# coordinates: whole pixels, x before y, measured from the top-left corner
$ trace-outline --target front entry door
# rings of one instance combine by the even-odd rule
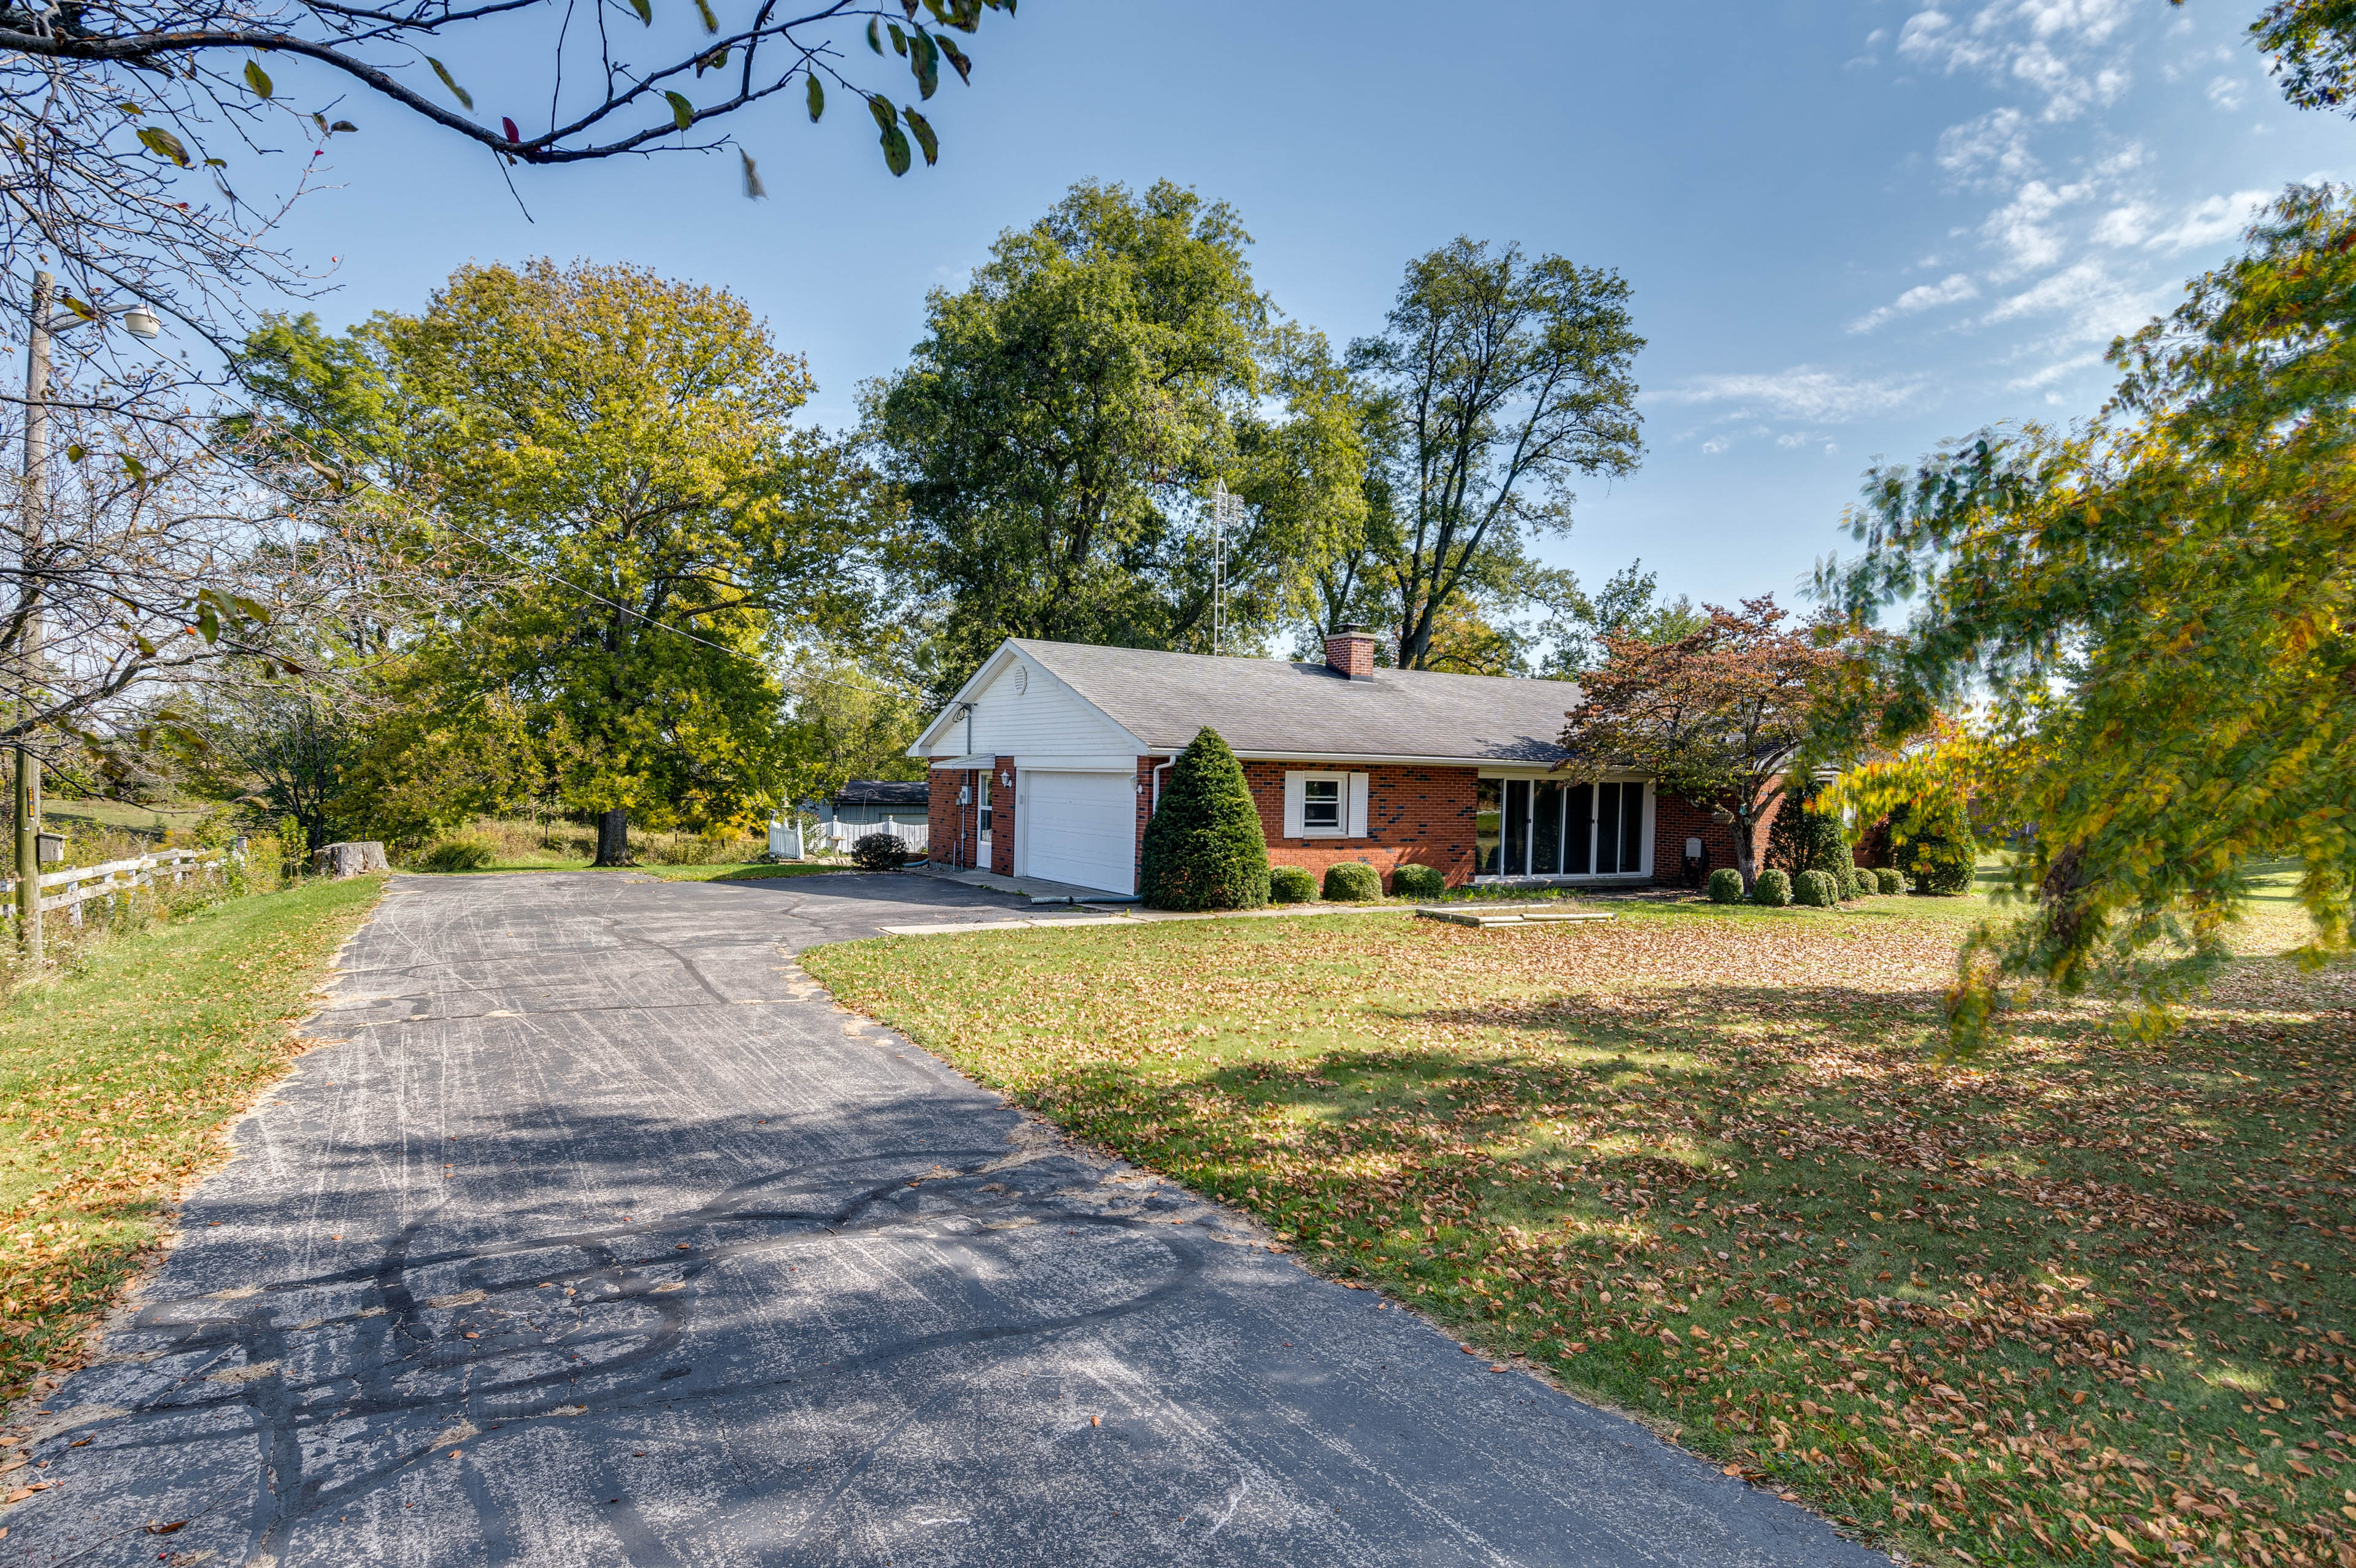
[[[975,797],[977,808],[977,849],[976,863],[981,869],[995,870],[992,854],[992,841],[991,773],[985,771],[979,774]]]

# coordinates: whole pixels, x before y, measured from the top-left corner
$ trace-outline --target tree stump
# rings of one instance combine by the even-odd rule
[[[598,867],[620,867],[631,864],[626,841],[626,810],[614,807],[600,814],[597,825],[597,848],[594,865]]]
[[[380,841],[341,841],[322,846],[312,854],[313,869],[322,875],[339,879],[390,869],[383,844]]]

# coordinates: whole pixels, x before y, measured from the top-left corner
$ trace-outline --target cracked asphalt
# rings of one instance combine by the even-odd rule
[[[604,874],[395,879],[378,914],[344,952],[312,1053],[235,1131],[239,1155],[184,1205],[180,1240],[92,1360],[38,1407],[41,1491],[1,1514],[0,1563],[116,1564],[1472,1564],[1887,1565],[1811,1516],[1522,1372],[1496,1373],[1412,1314],[1308,1274],[1237,1217],[1160,1179],[1074,1147],[898,1036],[839,1010],[793,961],[799,949],[900,923],[1002,919],[1011,900],[910,875],[683,884]]]

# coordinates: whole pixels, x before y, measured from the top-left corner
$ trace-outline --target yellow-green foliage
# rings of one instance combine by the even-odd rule
[[[1971,735],[1884,770],[1880,782],[1917,785],[1942,771],[1959,773],[1978,813],[2030,835],[2012,874],[2016,893],[2037,901],[2025,917],[1987,928],[1970,950],[1954,1015],[1963,1040],[1978,1039],[2012,981],[2127,992],[2149,1028],[2222,962],[2223,928],[2250,905],[2245,867],[2261,857],[2297,856],[2318,955],[2348,949],[2356,879],[2356,199],[2340,187],[2290,189],[2253,228],[2244,255],[2190,283],[2181,307],[2113,347],[2122,379],[2103,418],[2086,428],[1996,430],[1938,453],[1917,468],[1876,474],[1853,521],[1867,554],[1823,579],[1858,614],[1901,598],[1916,608],[1885,663],[1902,697],[1889,715],[1902,729],[1978,702]]]

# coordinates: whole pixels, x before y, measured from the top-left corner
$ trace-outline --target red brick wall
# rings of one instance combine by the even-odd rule
[[[1673,883],[1681,881],[1686,838],[1698,836],[1703,842],[1706,878],[1708,870],[1736,867],[1736,827],[1731,824],[1719,824],[1711,819],[1709,809],[1667,793],[1655,790],[1655,838],[1654,859],[1655,881]],[[1780,796],[1754,829],[1753,865],[1763,863],[1768,835],[1782,801]]]
[[[1271,866],[1299,866],[1320,877],[1333,863],[1355,860],[1370,863],[1386,878],[1401,864],[1415,863],[1439,868],[1450,885],[1463,885],[1472,878],[1476,769],[1472,769],[1301,761],[1247,761],[1242,766],[1261,817]],[[1284,838],[1284,773],[1299,772],[1362,772],[1368,775],[1367,835],[1364,837]]]
[[[1012,756],[995,757],[994,771],[990,780],[992,820],[991,866],[988,869],[1003,875],[1012,876],[1016,811],[1015,768]]]
[[[1137,790],[1135,855],[1133,862],[1133,888],[1142,890],[1142,850],[1145,830],[1154,805],[1155,767],[1173,760],[1171,756],[1140,756],[1136,765]]]
[[[958,790],[974,784],[977,776],[970,771],[935,768],[928,771],[928,862],[936,866],[971,867],[975,862],[976,815],[971,807],[958,805]],[[963,824],[963,837],[960,843],[960,820]]]

